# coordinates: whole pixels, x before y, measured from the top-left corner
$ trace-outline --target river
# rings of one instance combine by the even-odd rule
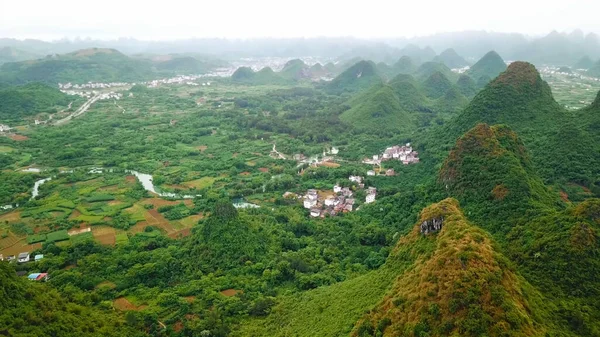
[[[145,190],[161,197],[176,199],[192,199],[199,195],[184,195],[168,192],[161,192],[154,186],[152,175],[138,172],[133,170],[127,170],[124,172],[133,174],[142,185]],[[54,177],[49,177],[35,181],[32,192],[31,200],[35,199],[39,194],[39,187],[46,182],[51,180]],[[88,171],[88,174],[101,174],[106,171],[113,172],[113,169],[107,169],[95,167]],[[41,170],[36,168],[31,168],[22,171],[29,172],[41,172]],[[64,170],[60,173],[73,173],[73,170]],[[249,206],[241,206],[245,208]]]

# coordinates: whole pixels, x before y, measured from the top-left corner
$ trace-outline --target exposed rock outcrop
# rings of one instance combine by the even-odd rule
[[[423,221],[420,226],[420,233],[424,235],[426,235],[430,233],[436,232],[442,229],[443,221],[443,217],[439,217],[441,218],[435,218]]]

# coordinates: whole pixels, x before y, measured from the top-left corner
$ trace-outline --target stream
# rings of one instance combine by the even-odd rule
[[[179,195],[175,193],[165,192],[161,192],[157,190],[153,183],[153,179],[152,175],[138,172],[133,170],[127,170],[126,172],[134,175],[142,185],[145,190],[152,193],[156,194],[161,197],[173,198],[178,199],[192,199],[199,195]]]
[[[192,199],[199,195],[184,195],[168,192],[162,192],[155,187],[153,183],[153,179],[152,175],[138,172],[133,170],[125,170],[125,172],[134,175],[146,191],[157,195],[161,197],[177,199]],[[56,176],[52,176],[35,181],[32,192],[31,200],[35,199],[39,194],[39,188],[46,182],[51,180]],[[113,172],[113,169],[106,169],[99,167],[89,169],[88,174],[101,174],[105,171],[109,172]],[[22,170],[24,172],[32,172],[39,173],[43,171],[38,168],[30,168]],[[8,205],[4,206],[0,206],[0,209],[8,210],[12,208],[12,205]],[[73,173],[73,170],[68,170],[66,171],[60,171],[60,173]],[[245,208],[249,206],[241,206]]]

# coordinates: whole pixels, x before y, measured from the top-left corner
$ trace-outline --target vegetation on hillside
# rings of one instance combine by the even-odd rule
[[[51,113],[56,112],[58,107],[66,108],[71,99],[65,94],[56,89],[40,83],[32,83],[21,86],[8,87],[4,89],[0,89],[0,120],[7,122],[8,121],[17,120],[44,112]]]
[[[507,68],[505,62],[496,51],[491,51],[486,54],[468,70],[467,74],[474,79],[479,80],[482,78],[486,78],[493,79],[497,76]]]
[[[498,252],[495,244],[488,234],[469,223],[460,210],[456,199],[446,199],[423,210],[419,220],[412,232],[399,241],[387,263],[409,259],[416,261],[407,271],[398,270],[398,276],[380,303],[360,320],[352,334],[356,336],[449,336],[453,335],[468,336],[527,336],[538,335],[546,329],[539,314],[539,306],[543,305],[541,297],[516,272],[505,257]],[[421,223],[441,220],[442,226],[440,231],[424,235],[420,230]]]

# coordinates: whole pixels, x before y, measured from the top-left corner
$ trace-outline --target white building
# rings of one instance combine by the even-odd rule
[[[310,215],[313,217],[319,217],[321,214],[321,210],[317,208],[314,208],[310,210]]]
[[[376,188],[372,187],[370,187],[367,189],[367,193],[365,203],[372,203],[375,201],[376,195]]]
[[[371,170],[369,170],[368,172],[367,170],[367,175],[370,176],[375,176],[375,171]]]
[[[360,184],[361,183],[363,178],[359,176],[350,176],[349,179],[351,182],[355,182]]]
[[[316,206],[317,202],[317,200],[313,200],[306,198],[303,203],[304,208],[309,209],[310,209]]]
[[[334,185],[333,189],[334,193],[338,193],[341,192],[342,188],[342,187],[336,184],[337,185]]]
[[[16,260],[20,263],[29,262],[30,260],[29,252],[23,252],[18,255],[18,260]]]
[[[304,208],[310,209],[316,206],[318,197],[317,191],[313,189],[309,189],[304,197]]]

